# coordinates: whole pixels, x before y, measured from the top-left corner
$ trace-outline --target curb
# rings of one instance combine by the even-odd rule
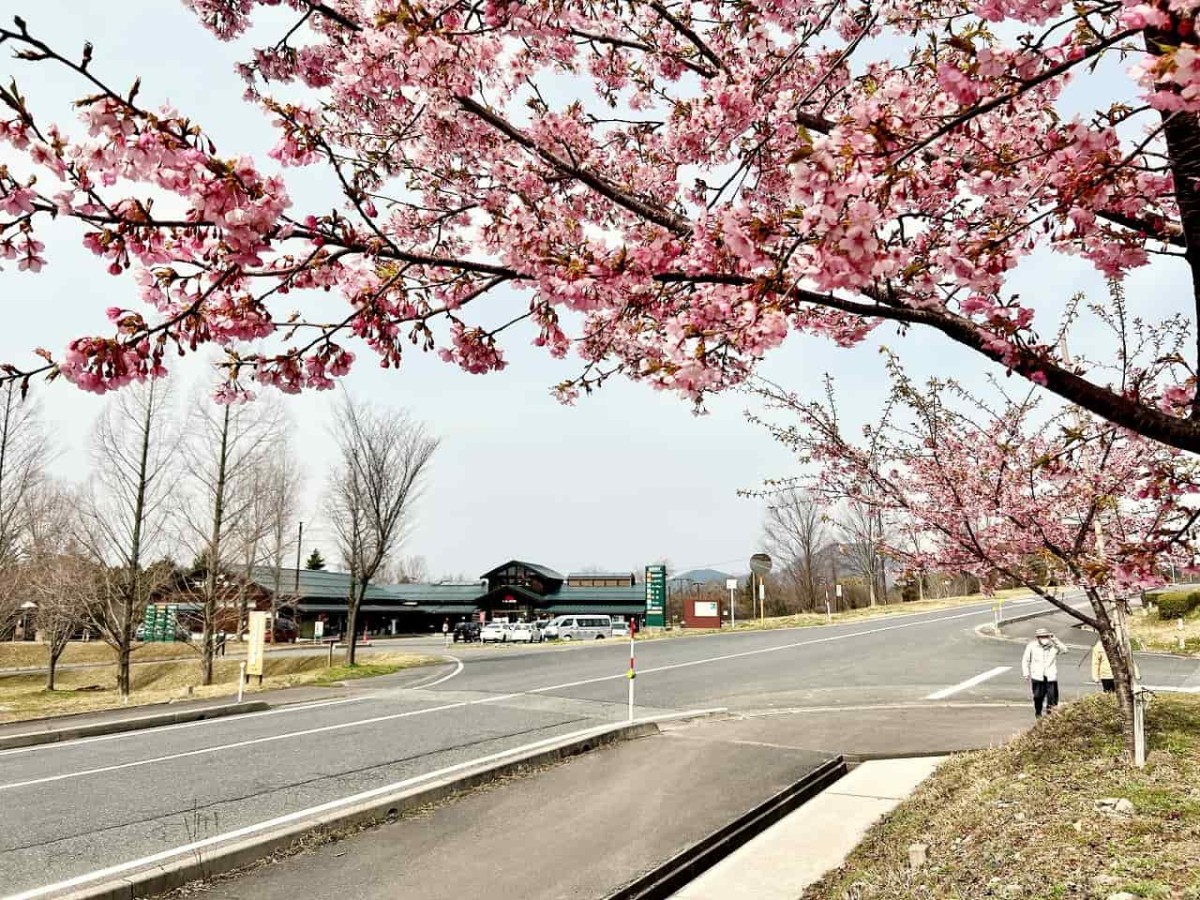
[[[88,737],[126,732],[263,711],[271,708],[271,704],[264,701],[251,701],[190,710],[184,710],[158,714],[35,732],[26,732],[0,737],[0,751],[68,741]]]
[[[127,876],[62,895],[67,900],[130,900],[158,895],[198,880],[230,872],[288,848],[309,835],[355,827],[382,824],[418,808],[444,800],[456,794],[544,764],[561,760],[612,744],[659,733],[658,720],[650,719],[605,726],[495,764],[374,797],[351,806],[320,812],[270,831],[208,850],[191,851],[172,862],[167,862]],[[663,716],[661,721],[680,720],[679,716]]]
[[[1060,614],[1063,610],[1055,609],[1001,619],[996,623],[985,623],[978,626],[974,629],[976,635],[983,638],[1010,643],[1021,644],[1026,643],[1025,639],[1005,636],[997,630],[1008,625],[1040,617]],[[1164,651],[1152,650],[1136,650],[1137,655],[1182,660],[1197,660],[1198,657]],[[1088,651],[1093,646],[1064,642],[1068,648],[1077,650]]]
[[[606,897],[605,900],[662,900],[671,896],[694,879],[846,775],[848,770],[845,759],[839,756],[828,760],[796,782],[734,821],[707,836],[651,871]]]

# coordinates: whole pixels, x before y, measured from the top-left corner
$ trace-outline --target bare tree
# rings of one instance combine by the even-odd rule
[[[303,479],[301,470],[285,441],[269,464],[266,471],[267,553],[266,560],[272,571],[271,621],[273,625],[277,621],[280,604],[283,597],[292,596],[298,601],[298,570],[295,580],[284,584],[283,569],[296,551],[298,538],[296,527],[299,513],[299,494]]]
[[[790,584],[802,610],[811,610],[815,608],[820,590],[819,555],[826,541],[827,534],[825,510],[816,497],[809,492],[792,487],[770,496],[765,516],[764,529],[765,543],[770,553],[780,564],[780,575]]]
[[[418,555],[409,555],[400,559],[388,573],[389,580],[398,584],[419,584],[428,582],[429,574],[427,562],[424,556]]]
[[[11,381],[0,386],[0,569],[16,563],[28,526],[28,499],[31,492],[35,491],[44,478],[44,467],[49,457],[50,447],[35,401],[22,398],[19,386]]]
[[[268,400],[243,405],[217,404],[207,395],[197,395],[191,404],[187,424],[188,438],[184,454],[191,490],[184,521],[205,568],[201,604],[202,640],[201,644],[202,684],[212,683],[222,577],[232,568],[231,562],[237,555],[247,571],[256,561],[258,545],[265,533],[260,471],[280,438],[282,414],[278,403]]]
[[[887,594],[885,563],[881,550],[885,537],[885,523],[880,508],[863,503],[848,501],[837,523],[846,540],[845,553],[855,573],[861,577],[868,593],[870,606],[874,607],[880,597],[885,603]]]
[[[330,479],[328,510],[343,561],[350,574],[350,589],[347,601],[347,665],[355,664],[357,637],[357,614],[366,591],[378,572],[399,547],[412,522],[413,508],[420,492],[424,474],[439,443],[437,439],[427,434],[423,426],[400,411],[376,409],[354,401],[346,394],[336,414],[334,435],[342,456]]]
[[[29,581],[37,606],[34,616],[38,632],[47,652],[47,671],[46,690],[54,691],[58,662],[73,636],[86,624],[90,610],[94,608],[102,582],[101,574],[95,562],[74,548],[68,547],[58,552],[33,554],[28,561]]]
[[[114,393],[98,422],[92,440],[93,471],[89,489],[81,503],[81,522],[76,538],[95,562],[106,567],[91,615],[105,641],[117,651],[117,689],[126,697],[130,689],[130,659],[136,630],[149,597],[161,580],[161,572],[145,565],[165,539],[171,493],[177,481],[179,436],[170,405],[170,392],[167,382],[151,380]]]

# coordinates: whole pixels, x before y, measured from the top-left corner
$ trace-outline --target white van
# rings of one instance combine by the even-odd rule
[[[555,617],[543,631],[544,636],[549,639],[557,638],[565,641],[605,639],[612,637],[612,618],[607,615],[590,615],[576,614]]]

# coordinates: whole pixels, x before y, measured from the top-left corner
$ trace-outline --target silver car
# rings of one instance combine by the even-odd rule
[[[572,614],[556,617],[544,630],[544,636],[549,639],[557,638],[564,641],[605,639],[612,637],[613,629],[611,617],[607,615]]]

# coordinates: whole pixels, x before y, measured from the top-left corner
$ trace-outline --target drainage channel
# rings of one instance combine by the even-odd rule
[[[838,756],[827,761],[775,795],[729,824],[707,836],[651,871],[606,897],[605,900],[662,900],[671,896],[700,875],[847,774],[848,766],[845,758]]]

